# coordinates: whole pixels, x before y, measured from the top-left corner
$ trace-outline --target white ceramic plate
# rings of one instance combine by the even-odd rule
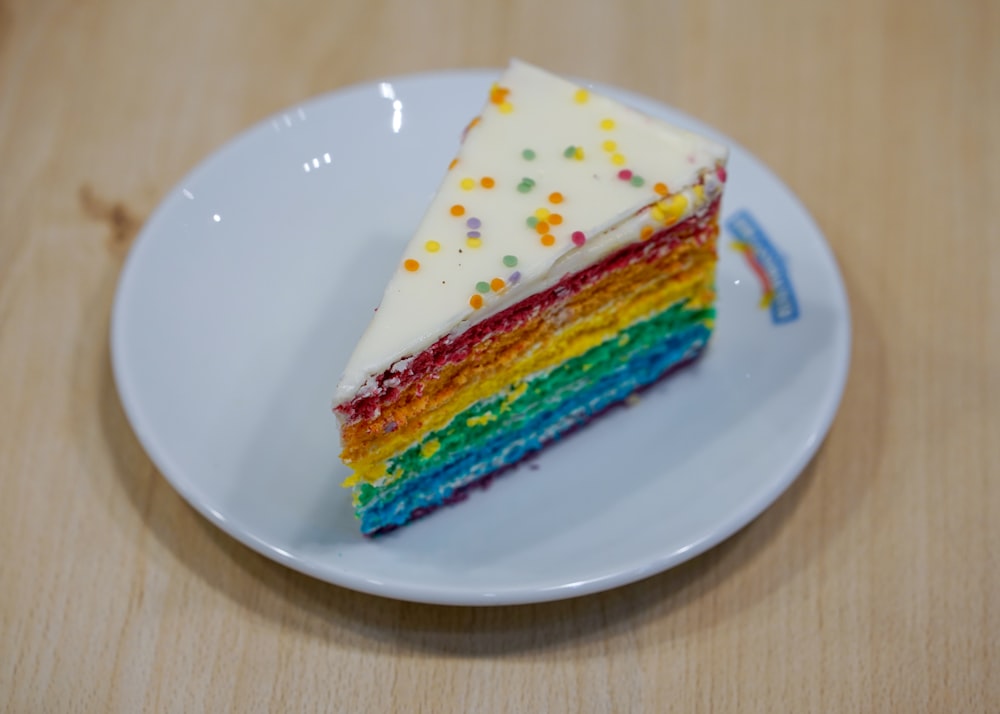
[[[123,405],[136,434],[160,471],[192,506],[231,536],[280,563],[338,585],[395,598],[437,603],[486,605],[554,600],[607,589],[663,571],[717,544],[756,517],[787,488],[820,445],[838,406],[848,368],[850,329],[846,295],[834,260],[817,227],[795,197],[756,158],[708,128],[654,101],[607,87],[595,87],[653,114],[714,136],[732,146],[725,216],[748,210],[776,247],[795,291],[797,320],[776,324],[759,304],[762,285],[727,230],[721,241],[719,316],[711,348],[698,364],[647,392],[637,406],[615,410],[460,504],[375,540],[360,537],[346,490],[331,396],[343,365],[369,318],[411,229],[415,226],[455,150],[460,130],[477,111],[496,72],[468,71],[415,76],[347,88],[297,106],[250,129],[211,156],[171,191],[143,229],[121,275],[113,313],[111,341],[115,377]]]

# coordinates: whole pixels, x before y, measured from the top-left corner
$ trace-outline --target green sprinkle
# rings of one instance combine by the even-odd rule
[[[638,187],[642,186],[645,182],[643,178],[637,175],[633,175],[630,180],[631,185]]]
[[[517,187],[517,190],[522,193],[527,193],[531,191],[535,184],[535,181],[530,178],[526,177],[521,180]]]
[[[576,154],[576,146],[570,145],[565,149],[563,153],[564,157],[569,158],[574,158]]]
[[[503,260],[503,264],[507,267],[514,267],[517,265],[518,261],[517,257],[512,255],[505,255],[502,260]]]
[[[526,160],[530,161],[536,159],[536,153],[531,149],[529,148],[522,151],[522,157]]]
[[[526,220],[527,225],[531,228],[535,228],[540,220],[535,216],[529,216]]]
[[[483,281],[479,281],[476,285],[476,290],[480,293],[488,293],[490,290],[490,283]]]

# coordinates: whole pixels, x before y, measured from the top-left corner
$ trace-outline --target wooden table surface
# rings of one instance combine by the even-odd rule
[[[990,213],[1000,196],[1000,6],[993,0],[624,1],[620,2],[292,1],[0,0],[0,708],[13,712],[124,711],[554,712],[559,711],[998,712],[1000,701],[1000,228]],[[683,566],[615,591],[549,604],[479,609],[412,604],[358,594],[290,571],[246,549],[196,514],[153,467],[124,418],[109,366],[109,309],[129,244],[166,191],[216,146],[274,111],[349,83],[422,70],[501,66],[511,56],[649,95],[712,123],[768,163],[812,211],[840,262],[853,309],[852,365],[842,406],[824,447],[789,491],[740,534]]]

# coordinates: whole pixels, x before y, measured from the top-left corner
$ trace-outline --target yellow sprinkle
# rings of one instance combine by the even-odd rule
[[[435,439],[426,443],[421,446],[421,454],[422,458],[427,459],[434,455],[440,448],[440,441]]]
[[[534,214],[539,220],[543,220],[547,219],[550,215],[550,211],[543,207],[537,209]]]
[[[574,95],[574,99],[577,103],[581,104],[586,103],[589,98],[589,94],[586,89],[581,88],[576,91]]]
[[[512,112],[514,108],[512,104],[508,101],[502,101],[498,106],[499,111],[504,114],[508,114]]]
[[[688,206],[688,199],[682,194],[676,194],[656,204],[650,213],[655,219],[667,224],[675,223],[684,213]],[[661,217],[657,217],[658,212]]]
[[[472,190],[476,184],[474,179],[466,177],[462,179],[460,183],[460,187],[464,190]]]
[[[582,147],[576,147],[574,157],[577,160],[584,160],[584,152]]]
[[[468,247],[473,248],[479,248],[482,244],[482,239],[477,237],[469,237],[466,242]]]
[[[696,185],[693,187],[693,191],[695,198],[696,204],[702,204],[705,199],[705,194],[704,189],[702,185]]]
[[[665,222],[666,215],[660,204],[656,204],[651,208],[650,213],[651,217],[655,220],[662,223]]]
[[[617,146],[616,142],[612,140],[607,140],[603,142],[602,147],[606,152],[612,152],[616,150]]]
[[[624,156],[620,153],[616,153],[611,156],[611,162],[615,165],[620,166],[625,164],[626,160]]]
[[[606,118],[600,121],[600,128],[604,130],[611,130],[615,128],[615,123],[613,119],[609,118]]]
[[[487,412],[479,417],[471,417],[466,420],[466,425],[470,427],[483,425],[495,420],[497,417],[491,412]]]
[[[428,240],[424,246],[426,251],[432,253],[438,252],[440,249],[440,242],[433,240]]]

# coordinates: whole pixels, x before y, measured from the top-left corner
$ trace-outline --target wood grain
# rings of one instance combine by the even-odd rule
[[[990,0],[805,0],[601,3],[437,0],[203,2],[0,0],[0,615],[0,706],[8,711],[483,711],[1000,712],[1000,225],[991,213],[1000,184],[1000,5]],[[648,94],[712,123],[766,161],[802,199],[827,235],[848,283],[853,319],[852,368],[842,407],[826,444],[792,489],[743,532],[693,562],[626,588],[566,602],[495,609],[448,608],[393,602],[321,584],[259,557],[210,526],[176,495],[147,459],[124,418],[111,376],[107,343],[110,304],[123,259],[137,231],[167,189],[217,145],[274,110],[348,83],[414,71],[467,66],[500,66],[511,56]]]

